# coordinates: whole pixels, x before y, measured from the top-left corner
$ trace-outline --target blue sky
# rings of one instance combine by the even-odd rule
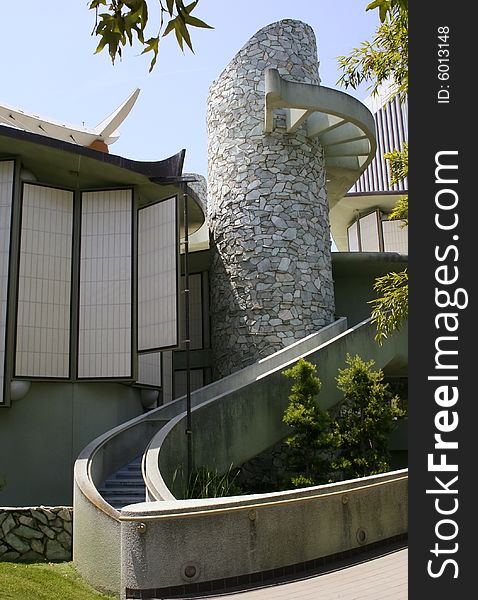
[[[148,74],[149,56],[139,56],[139,49],[126,49],[124,59],[113,66],[106,52],[94,56],[97,40],[90,35],[94,25],[94,12],[87,10],[87,0],[18,0],[15,4],[15,17],[9,20],[3,16],[0,23],[0,53],[2,57],[0,103],[69,123],[95,126],[109,114],[137,87],[141,88],[139,99],[121,129],[121,138],[109,148],[112,153],[138,160],[158,160],[174,154],[182,148],[187,148],[185,170],[207,175],[207,148],[205,118],[208,88],[236,53],[257,30],[270,23],[285,18],[299,19],[311,25],[317,37],[322,84],[334,88],[339,75],[336,56],[347,53],[364,40],[370,39],[378,23],[377,11],[364,11],[369,0],[200,0],[194,14],[214,26],[214,30],[193,29],[194,55],[189,52],[181,53],[172,34],[163,40],[156,68]],[[369,94],[363,86],[358,92],[348,91],[362,100]],[[150,0],[150,5],[154,10],[156,0]]]

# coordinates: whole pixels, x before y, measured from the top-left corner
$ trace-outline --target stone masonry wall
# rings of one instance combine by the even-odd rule
[[[208,218],[211,235],[211,320],[213,357],[217,378],[226,375],[278,350],[332,322],[334,318],[334,299],[331,264],[329,222],[323,152],[319,142],[308,138],[303,126],[294,135],[285,132],[285,114],[277,115],[273,134],[264,134],[264,74],[268,67],[278,68],[281,75],[291,80],[319,84],[318,63],[315,38],[312,29],[299,21],[285,20],[266,27],[253,36],[210,88],[208,103]]]
[[[236,481],[245,493],[265,493],[288,489],[292,487],[290,481],[291,477],[298,474],[289,469],[288,460],[288,452],[289,448],[285,442],[282,441],[252,459],[241,465]]]
[[[28,508],[0,508],[0,561],[20,562],[25,561],[70,561],[72,557],[72,517],[73,509],[69,507],[41,507]]]
[[[202,207],[205,213],[207,209],[207,182],[205,177],[199,174],[195,173],[187,173],[183,173],[183,177],[188,177],[195,178],[195,181],[193,181],[188,184],[193,190],[197,195]]]

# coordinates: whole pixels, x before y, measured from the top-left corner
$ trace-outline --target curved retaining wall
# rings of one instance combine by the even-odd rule
[[[168,420],[173,419],[186,410],[186,398],[182,397],[123,424],[101,436],[85,447],[75,463],[74,476],[74,513],[73,558],[75,565],[89,584],[101,591],[119,594],[121,569],[120,548],[120,513],[109,505],[98,492],[96,486],[123,465],[129,462],[143,451],[153,436]],[[191,396],[192,407],[222,395],[264,376],[276,366],[301,355],[337,336],[346,329],[346,319],[342,318],[322,330],[245,369],[193,392]],[[148,484],[150,468],[146,463],[144,476]],[[146,462],[151,463],[151,453],[149,453]]]
[[[192,396],[194,439],[197,464],[227,468],[231,462],[238,463],[263,450],[285,434],[281,429],[280,417],[288,395],[288,382],[280,372],[302,356],[318,364],[319,375],[323,381],[322,396],[324,407],[333,404],[339,399],[335,384],[336,368],[343,365],[346,352],[374,359],[379,368],[406,355],[407,338],[406,329],[393,336],[380,347],[373,341],[374,329],[369,319],[346,331],[346,319],[341,319],[328,327],[230,376],[194,392]],[[152,555],[146,546],[129,547],[126,541],[120,546],[124,516],[107,504],[95,488],[102,480],[142,451],[153,435],[153,440],[144,460],[145,479],[150,497],[172,501],[170,513],[174,516],[175,507],[182,507],[182,501],[176,502],[170,490],[175,470],[186,464],[185,423],[185,397],[133,420],[98,438],[84,450],[75,464],[74,525],[74,562],[83,576],[97,589],[119,594],[121,587],[120,578],[124,568],[131,569],[131,552],[148,551],[143,570],[157,551],[157,542],[150,542]],[[183,543],[183,538],[175,538],[174,548],[165,551],[159,572],[164,573],[171,569],[176,581],[178,563],[171,564],[169,560]],[[243,420],[247,427],[234,427]],[[177,483],[182,485],[181,477],[176,477]],[[205,507],[209,501],[198,504]],[[160,505],[153,503],[154,511]],[[169,528],[175,529],[172,520]],[[259,500],[269,496],[254,497]],[[162,472],[157,468],[160,461]]]
[[[311,27],[299,21],[285,20],[265,27],[249,40],[210,88],[207,115],[208,137],[208,217],[213,243],[211,269],[211,332],[216,376],[221,377],[256,361],[332,322],[334,313],[334,298],[331,267],[329,223],[323,152],[318,140],[307,138],[303,126],[292,134],[287,134],[285,116],[279,116],[273,133],[264,134],[264,81],[266,68],[275,67],[287,79],[305,83],[320,84],[315,37]]]
[[[408,336],[406,329],[393,335],[380,346],[374,341],[374,328],[369,319],[333,337],[307,347],[307,339],[260,362],[263,371],[250,378],[237,379],[234,387],[229,383],[229,387],[206,399],[192,410],[193,448],[194,466],[204,466],[224,473],[232,464],[239,465],[267,449],[286,436],[289,430],[282,420],[290,392],[290,381],[281,374],[283,370],[290,367],[301,356],[317,365],[317,373],[323,383],[319,398],[322,408],[328,408],[337,403],[342,397],[336,386],[337,368],[344,368],[347,353],[374,360],[376,368],[383,368],[393,361],[398,361],[406,357]],[[184,495],[187,449],[185,430],[186,412],[174,417],[152,440],[146,454],[146,482],[149,499],[168,500]],[[255,365],[244,369],[244,374],[254,370]],[[335,323],[329,330],[338,330],[340,323]]]
[[[202,591],[221,589],[227,580],[253,583],[255,574],[264,574],[338,553],[406,534],[408,528],[407,513],[408,473],[404,470],[346,482],[271,494],[202,500],[146,503],[128,506],[121,511],[122,589],[130,597],[169,597],[198,589],[187,585],[201,583]]]
[[[144,451],[153,436],[165,423],[186,411],[186,398],[182,397],[119,426],[94,440],[84,448],[75,463],[73,504],[75,513],[73,543],[73,558],[75,565],[86,580],[95,588],[107,592],[119,593],[121,565],[120,532],[120,513],[109,505],[101,496],[96,487],[110,475]],[[322,330],[243,370],[195,391],[191,395],[192,406],[197,406],[265,376],[273,368],[310,350],[337,336],[346,329],[346,319],[342,318]],[[145,481],[148,482],[151,469],[146,466]],[[152,459],[148,452],[150,464]],[[181,461],[177,458],[176,464]]]
[[[120,513],[108,504],[97,491],[97,487],[110,475],[142,453],[151,438],[167,421],[158,416],[158,411],[151,411],[120,426],[99,437],[84,448],[75,463],[74,472],[74,484],[73,561],[81,574],[94,588],[107,593],[119,593],[121,568],[120,551]]]
[[[182,413],[170,421],[152,440],[145,458],[149,496],[163,501],[125,507],[121,512],[122,591],[138,598],[142,590],[149,597],[170,597],[199,590],[210,591],[222,589],[226,582],[251,583],[287,568],[405,535],[408,530],[407,510],[408,472],[404,470],[346,482],[276,493],[201,500],[175,500],[173,493],[177,495],[183,491],[181,477],[187,457],[184,431],[186,415]],[[269,372],[264,370],[249,382],[202,403],[193,409],[194,456],[196,464],[226,470],[232,462],[238,465],[248,454],[256,454],[286,433],[280,420],[287,401],[290,384],[281,373],[301,355],[317,365],[322,382],[321,401],[327,407],[339,401],[335,378],[338,366],[343,368],[346,352],[374,359],[378,368],[406,358],[407,330],[403,330],[390,338],[380,348],[374,341],[374,328],[369,319],[308,350],[298,343],[293,357],[289,348],[259,363],[271,363]]]
[[[174,537],[174,543],[166,536],[172,547],[165,549],[160,541],[141,536],[137,540],[130,536],[142,530],[138,521],[131,525],[128,516],[115,510],[102,499],[96,487],[102,480],[139,453],[158,429],[144,461],[145,477],[150,497],[163,498],[171,502],[151,505],[153,512],[160,506],[167,508],[173,518],[177,509],[181,509],[182,501],[176,502],[168,487],[178,466],[186,463],[184,424],[186,399],[182,398],[133,420],[98,438],[83,451],[75,465],[75,473],[73,558],[76,566],[89,583],[99,590],[120,594],[122,573],[126,585],[138,585],[139,572],[134,571],[137,557],[143,556],[143,576],[153,577],[151,585],[162,586],[167,581],[184,583],[176,554],[189,534],[175,528],[175,519],[169,518],[168,535]],[[381,368],[406,352],[407,335],[405,330],[387,340],[380,349],[373,340],[374,329],[368,320],[345,332],[346,319],[342,319],[328,327],[235,374],[192,393],[193,419],[196,458],[198,463],[229,467],[230,461],[239,462],[271,445],[284,432],[274,432],[274,428],[280,428],[280,422],[273,423],[273,417],[279,420],[288,391],[288,382],[279,373],[301,356],[318,363],[319,374],[323,381],[324,405],[334,404],[339,398],[333,394],[337,366],[342,366],[346,352],[357,353],[364,357],[375,359]],[[161,567],[154,570],[162,576],[160,582],[146,569],[158,552],[163,553]],[[396,535],[390,523],[383,531],[384,538]],[[203,507],[213,508],[217,500],[198,502]],[[244,419],[249,427],[235,429],[234,424]],[[261,503],[275,495],[251,497]],[[250,501],[249,497],[236,499],[239,503]],[[264,427],[265,437],[259,435],[259,427]],[[162,473],[158,469],[159,459],[162,465]],[[166,523],[162,516],[160,527]],[[125,536],[120,544],[123,528]],[[233,559],[231,568],[238,564]],[[294,561],[302,560],[300,554]],[[138,505],[141,512],[145,505]],[[145,517],[150,514],[148,507]]]

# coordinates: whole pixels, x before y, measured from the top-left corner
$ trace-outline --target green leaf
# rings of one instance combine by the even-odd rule
[[[173,0],[159,1],[160,21],[158,36],[145,41],[145,32],[148,20],[148,0],[88,0],[88,8],[96,10],[96,22],[92,34],[100,38],[95,52],[100,52],[107,46],[113,62],[116,56],[121,57],[123,47],[127,45],[134,46],[136,32],[138,42],[143,46],[143,53],[152,52],[153,56],[150,71],[156,62],[159,48],[159,36],[163,37],[174,31],[180,49],[184,52],[184,41],[193,53],[194,51],[190,34],[189,27],[212,29],[212,27],[202,20],[191,15],[192,11],[197,7],[198,0],[185,4],[184,0]],[[168,22],[163,33],[163,18],[167,13],[172,17]],[[98,10],[100,6],[104,7],[104,12],[99,14]]]
[[[170,20],[163,34],[163,37],[167,36],[169,33],[175,29],[175,22],[176,18]]]
[[[140,24],[144,27],[145,24],[143,18],[143,13],[144,9],[143,5],[141,5],[134,11],[132,11],[124,17],[126,22],[128,22],[132,24]]]
[[[124,20],[122,17],[118,17],[116,20],[115,25],[113,31],[120,34],[123,34],[125,30],[125,25]]]
[[[388,4],[388,1],[386,0],[375,0],[366,6],[366,11],[372,10],[378,7],[383,5],[384,3]]]
[[[97,9],[100,4],[102,5],[106,5],[106,0],[92,0],[89,5],[89,9]]]
[[[142,21],[145,27],[148,20],[148,8],[147,3],[145,0],[142,4]]]
[[[149,72],[151,72],[154,67],[156,63],[159,50],[159,37],[152,37],[145,42],[146,47],[141,54],[144,54],[148,52],[153,52],[153,57],[150,64]]]
[[[129,42],[129,43],[131,47],[133,43],[132,32],[130,28],[127,28],[125,32]],[[124,43],[126,43],[125,41]]]
[[[175,21],[175,25],[174,29],[178,45],[179,45],[180,49],[184,52],[183,44],[183,40],[182,35],[180,31],[179,27],[176,26],[176,19]]]
[[[184,19],[186,23],[190,25],[195,27],[202,28],[214,29],[214,28],[203,21],[199,19],[188,14]]]
[[[137,10],[140,4],[142,4],[143,0],[130,0],[128,1],[124,0],[124,5],[132,11],[133,11]]]
[[[190,14],[194,9],[198,3],[198,0],[195,0],[195,1],[185,7],[184,9],[187,14]]]
[[[379,16],[382,23],[386,21],[387,17],[393,13],[401,13],[403,14],[408,13],[408,0],[375,0],[366,6],[366,11],[370,10],[379,9]]]
[[[145,42],[146,48],[142,51],[142,55],[150,51],[157,52],[159,47],[159,39],[158,37],[154,37],[149,39]]]
[[[177,28],[179,28],[180,33],[182,37],[192,52],[194,53],[194,52],[189,32],[184,22],[180,16],[178,16],[177,19]]]
[[[101,37],[96,49],[94,53],[96,54],[102,51],[106,45],[107,44],[107,40],[106,36],[102,36],[104,37]]]
[[[143,29],[137,26],[138,25],[134,25],[133,24],[132,29],[136,31],[137,36],[140,43],[144,45],[145,42],[144,39]],[[131,44],[130,44],[131,46],[133,45]]]

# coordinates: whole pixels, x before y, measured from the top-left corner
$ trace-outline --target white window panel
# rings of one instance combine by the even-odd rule
[[[348,250],[351,252],[355,252],[360,250],[359,244],[358,231],[358,223],[354,222],[348,229],[347,233],[348,235]]]
[[[380,251],[379,233],[378,224],[377,213],[374,212],[360,218],[360,226],[361,252],[376,252]]]
[[[24,183],[23,187],[18,302],[16,357],[15,372],[16,376],[51,378],[65,378],[69,377],[70,348],[71,274],[73,211],[73,192],[49,187]]]
[[[161,355],[160,351],[155,353],[149,353],[138,355],[138,376],[137,383],[150,386],[161,387]]]
[[[9,255],[11,232],[11,215],[13,188],[14,170],[14,161],[0,161],[0,404],[4,403],[4,374],[6,331],[6,321],[9,271]]]
[[[384,250],[387,252],[396,252],[402,254],[408,254],[408,232],[407,227],[403,227],[403,222],[400,220],[384,220],[382,223],[382,227],[384,243]]]
[[[80,268],[79,330],[78,351],[78,378],[126,378],[132,376],[131,360],[132,292],[132,222],[133,194],[132,190],[110,190],[82,193]]]
[[[172,347],[178,345],[178,316],[177,312],[178,300],[178,270],[177,211],[176,196],[162,202],[138,210],[138,351],[144,351]]]

